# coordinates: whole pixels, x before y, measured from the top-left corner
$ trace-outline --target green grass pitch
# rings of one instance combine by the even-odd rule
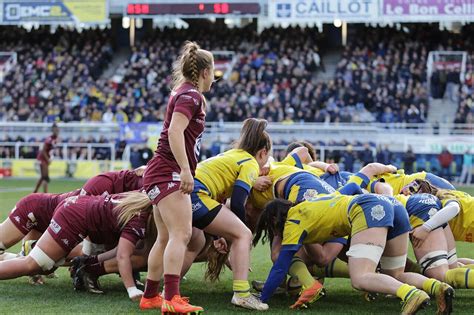
[[[42,286],[29,285],[26,276],[15,280],[0,281],[0,314],[9,314],[26,313],[31,314],[46,313],[94,313],[98,314],[139,313],[138,304],[130,301],[118,275],[109,275],[101,278],[101,283],[106,293],[100,296],[74,291],[67,272],[63,267],[58,273],[59,279],[46,279],[46,284]],[[325,284],[327,291],[327,296],[313,305],[310,309],[301,311],[293,311],[288,308],[294,300],[285,296],[274,296],[270,302],[269,314],[302,314],[306,313],[335,314],[399,314],[400,306],[398,299],[381,297],[370,303],[363,300],[361,293],[352,289],[348,279],[326,279]],[[231,314],[250,313],[250,311],[234,307],[230,304],[232,283],[232,274],[227,270],[218,283],[208,283],[203,280],[204,264],[195,264],[182,284],[181,290],[183,295],[191,297],[192,303],[204,307],[206,314]],[[27,180],[4,179],[0,181],[0,219],[3,221],[19,199],[31,192],[35,181]],[[249,278],[261,280],[265,279],[271,267],[268,246],[260,246],[252,251],[252,271]],[[455,314],[473,314],[474,304],[474,291],[464,290],[457,290],[454,308]],[[64,192],[72,190],[81,186],[83,182],[77,181],[53,180],[50,186],[50,192]],[[474,244],[459,243],[458,250],[458,257],[474,257]],[[434,300],[432,305],[418,314],[433,314],[435,310]],[[462,189],[474,195],[474,187]],[[17,252],[20,246],[16,246],[12,251]],[[142,272],[142,281],[146,275]]]

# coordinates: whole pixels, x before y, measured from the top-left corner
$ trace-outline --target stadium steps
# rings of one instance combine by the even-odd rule
[[[322,56],[322,61],[324,65],[325,69],[325,72],[321,71],[317,71],[317,80],[320,81],[329,81],[334,79],[335,78],[335,74],[337,67],[337,65],[341,59],[342,51],[343,50],[331,50]]]
[[[120,66],[121,65],[130,58],[130,49],[126,47],[123,47],[113,54],[113,59],[107,68],[103,73],[101,77],[101,79],[105,79],[107,80],[113,77]]]
[[[458,105],[457,103],[452,101],[448,99],[436,99],[430,98],[430,101],[427,119],[429,123],[433,123],[437,122],[442,123],[451,123],[454,121]]]

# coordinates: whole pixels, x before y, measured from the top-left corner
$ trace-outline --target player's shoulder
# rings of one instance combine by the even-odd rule
[[[174,91],[174,97],[177,102],[177,100],[184,101],[190,101],[194,102],[195,105],[201,105],[203,100],[203,95],[193,86],[189,84],[185,84],[180,87]]]

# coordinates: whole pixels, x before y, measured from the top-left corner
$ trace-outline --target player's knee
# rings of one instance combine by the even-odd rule
[[[184,229],[180,229],[180,231],[173,232],[169,232],[169,237],[170,241],[172,239],[181,243],[183,243],[187,245],[190,241],[192,236],[192,228],[188,229],[182,228]]]
[[[28,273],[35,273],[41,271],[45,271],[52,270],[55,266],[55,261],[48,256],[39,246],[35,246],[30,253],[26,258],[26,268],[28,269]]]
[[[250,244],[253,238],[252,232],[251,232],[249,228],[245,227],[242,231],[241,235],[240,233],[240,238],[245,241],[249,243]]]

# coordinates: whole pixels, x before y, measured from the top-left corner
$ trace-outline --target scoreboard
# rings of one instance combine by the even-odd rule
[[[124,16],[133,17],[150,17],[167,15],[185,17],[203,17],[207,16],[222,17],[226,17],[230,16],[235,17],[257,17],[260,13],[260,2],[185,2],[162,2],[160,3],[129,3],[126,7]]]

